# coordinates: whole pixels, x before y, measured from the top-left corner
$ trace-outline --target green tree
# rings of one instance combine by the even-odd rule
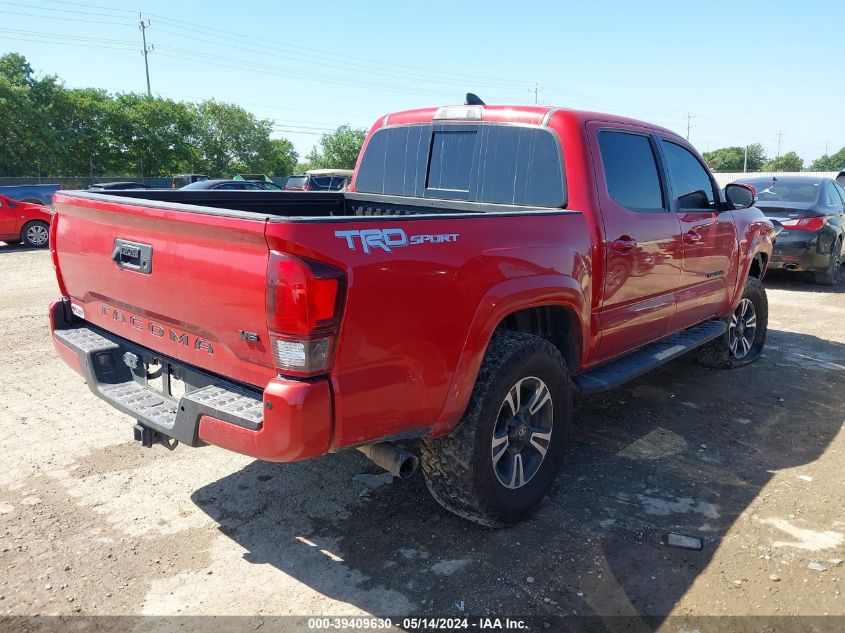
[[[51,120],[54,127],[52,148],[45,158],[51,161],[49,173],[66,176],[87,175],[93,172],[94,176],[111,173],[115,166],[115,153],[111,137],[109,112],[112,99],[106,91],[90,88],[65,90],[55,95],[51,107],[52,113]]]
[[[740,146],[732,146],[714,150],[709,152],[704,152],[703,157],[708,165],[713,171],[724,172],[742,172],[745,165],[745,148]],[[748,145],[747,171],[759,171],[766,159],[763,147],[759,144]]]
[[[296,168],[299,156],[291,142],[286,139],[271,139],[270,144],[270,154],[264,159],[265,169],[265,173],[274,176],[288,176],[292,174]]]
[[[366,136],[366,130],[353,128],[348,125],[339,126],[332,134],[323,134],[319,142],[320,148],[314,147],[306,157],[307,162],[305,166],[312,169],[321,168],[327,168],[350,169],[354,168],[362,145]]]
[[[0,56],[0,144],[0,175],[10,175],[35,174],[41,164],[46,170],[55,150],[55,128],[53,120],[53,108],[56,97],[62,93],[63,88],[54,75],[38,79],[24,56],[14,53]]]
[[[270,135],[272,128],[272,121],[264,119],[259,119],[239,106],[219,102],[212,100],[203,102],[196,107],[196,124],[194,145],[198,152],[196,169],[213,176],[230,176],[235,173],[243,171],[253,172],[264,168],[263,162],[271,153]]]
[[[839,151],[832,155],[826,154],[812,162],[810,166],[810,170],[815,171],[838,171],[845,170],[845,147],[842,147]]]
[[[795,172],[803,170],[803,161],[793,150],[779,157],[768,161],[762,166],[762,171],[772,171]]]
[[[109,115],[110,121],[109,126],[118,163],[123,173],[150,176],[165,176],[192,169],[197,156],[191,140],[195,135],[197,124],[196,112],[189,106],[172,100],[136,94],[120,94],[110,104]]]

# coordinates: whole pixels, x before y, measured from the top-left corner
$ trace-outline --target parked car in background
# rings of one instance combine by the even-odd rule
[[[142,183],[127,181],[129,182],[118,182],[96,183],[91,185],[88,189],[90,191],[125,190],[130,189],[147,189],[148,187]]]
[[[26,246],[39,248],[48,246],[49,227],[51,216],[51,210],[49,206],[16,200],[4,195],[0,195],[0,240],[8,243],[21,242]]]
[[[810,176],[769,177],[744,178],[737,182],[753,186],[757,192],[756,206],[764,212],[768,218],[780,223],[784,230],[779,233],[769,267],[797,271],[806,271],[814,273],[816,284],[833,285],[838,282],[841,270],[843,247],[845,243],[845,190],[835,179]]]
[[[840,186],[845,187],[845,170],[843,170],[837,175],[836,179]]]
[[[351,179],[354,171],[345,169],[320,169],[316,170],[309,170],[305,174],[293,175],[288,179],[284,189],[290,191],[318,191],[341,190]]]
[[[52,195],[62,187],[57,184],[37,184],[33,185],[0,186],[0,195],[6,196],[18,201],[49,206],[52,204]]]
[[[196,182],[204,181],[209,179],[208,175],[198,174],[183,174],[174,176],[171,184],[171,188],[177,189]]]
[[[243,190],[266,191],[267,187],[263,183],[243,180],[237,180],[209,179],[207,180],[194,182],[180,188],[187,190]]]

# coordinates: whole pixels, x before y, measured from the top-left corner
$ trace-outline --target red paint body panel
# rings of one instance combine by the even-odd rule
[[[60,211],[55,230],[57,259],[70,299],[84,308],[86,321],[132,341],[214,373],[263,388],[276,374],[269,355],[266,322],[266,271],[268,252],[264,237],[265,221],[247,220],[138,207],[112,202],[93,202],[58,193],[53,201]],[[153,269],[150,275],[119,268],[109,259],[116,239],[125,239],[151,245],[153,254]],[[238,337],[240,328],[259,333],[259,341],[252,344]],[[178,337],[188,333],[187,346]]]
[[[288,462],[324,455],[330,448],[332,425],[332,408],[331,395],[328,382],[324,379],[307,382],[273,379],[264,390],[265,413],[264,422],[260,430],[254,431],[207,416],[200,418],[199,437],[204,442],[264,460]]]
[[[206,417],[200,423],[202,440],[263,459],[288,461],[402,434],[440,434],[449,432],[463,415],[490,337],[505,317],[525,308],[548,305],[564,307],[574,327],[576,358],[570,360],[570,370],[577,373],[697,322],[726,315],[737,302],[753,258],[771,251],[773,228],[757,209],[711,213],[636,213],[619,205],[608,194],[595,134],[606,126],[639,130],[687,145],[669,130],[621,117],[543,107],[484,106],[484,121],[548,126],[558,136],[563,151],[568,197],[567,210],[499,215],[480,213],[449,217],[384,216],[379,218],[335,217],[328,221],[278,221],[254,214],[231,217],[57,194],[56,244],[58,265],[72,301],[85,307],[85,320],[137,343],[222,376],[260,388],[271,405],[258,432]],[[333,364],[327,377],[305,381],[277,378],[268,344],[266,291],[269,250],[331,265],[346,274],[346,289]],[[456,234],[449,243],[413,244],[388,251],[355,249],[336,233],[376,228],[403,230],[407,235]],[[151,276],[119,269],[109,258],[116,237],[151,245],[154,253]],[[379,127],[431,122],[437,107],[390,114],[375,122],[361,152]],[[627,235],[638,245],[622,254],[612,243]],[[209,344],[214,350],[181,344],[180,333]],[[249,343],[238,336],[239,329],[258,333],[258,342]],[[701,236],[693,245],[682,236],[691,230]]]
[[[51,219],[50,208],[42,205],[14,200],[6,196],[0,195],[0,241],[15,241],[20,240],[23,227],[32,220],[38,220],[49,224]]]

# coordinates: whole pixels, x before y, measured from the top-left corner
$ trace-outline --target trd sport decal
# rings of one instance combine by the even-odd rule
[[[388,229],[377,229],[336,231],[335,236],[341,239],[345,239],[348,247],[352,250],[356,250],[356,241],[360,243],[363,251],[366,255],[377,248],[389,253],[393,248],[424,244],[436,244],[450,242],[456,242],[459,234],[423,234],[408,236],[402,229],[392,228]]]

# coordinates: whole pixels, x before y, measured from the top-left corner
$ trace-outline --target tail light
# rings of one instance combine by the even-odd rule
[[[313,376],[328,372],[332,365],[346,290],[346,275],[342,270],[319,262],[271,251],[268,264],[267,311],[267,320],[275,366],[281,373],[301,377]]]
[[[813,232],[818,231],[823,228],[827,221],[827,217],[821,216],[815,216],[809,217],[783,220],[779,222],[786,228]]]
[[[53,267],[55,271],[57,281],[61,295],[65,297],[69,296],[63,280],[59,266],[57,254],[56,238],[57,234],[58,214],[54,211],[51,217],[49,231],[49,245]]]

